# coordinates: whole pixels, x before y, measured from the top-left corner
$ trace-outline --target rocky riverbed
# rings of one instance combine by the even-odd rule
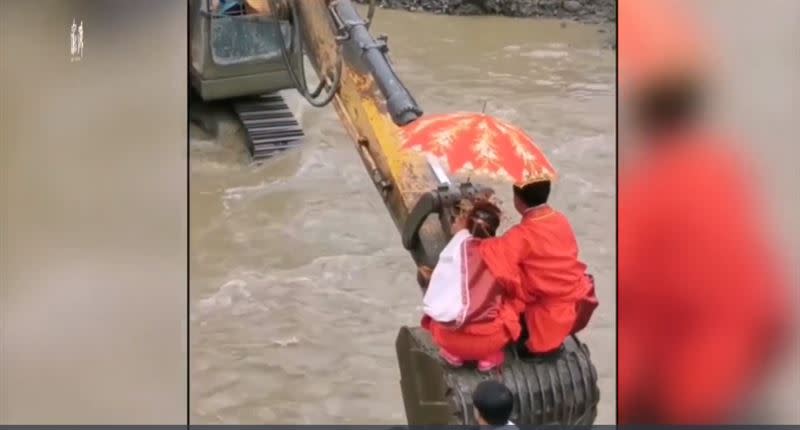
[[[595,24],[614,23],[616,19],[616,0],[374,0],[379,7],[398,9],[405,9],[411,11],[423,11],[440,14],[459,15],[500,15],[517,17],[560,18]],[[368,4],[370,0],[356,0],[356,2]]]

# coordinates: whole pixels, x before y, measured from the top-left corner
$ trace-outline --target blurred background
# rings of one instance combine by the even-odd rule
[[[799,424],[800,360],[797,311],[800,300],[800,206],[798,159],[800,155],[796,135],[800,89],[800,2],[789,0],[749,0],[653,1],[619,0],[620,167],[619,268],[619,381],[621,422]],[[683,122],[676,112],[687,106],[684,90],[698,83],[708,92],[708,115]],[[644,125],[644,118],[655,110],[661,115],[661,125]],[[666,362],[648,358],[646,349],[662,351]]]
[[[718,108],[720,122],[743,136],[742,143],[751,155],[760,177],[768,206],[764,222],[778,252],[782,253],[788,291],[786,297],[792,304],[791,313],[794,321],[786,353],[769,377],[754,422],[772,424],[783,423],[800,424],[800,349],[800,319],[797,312],[800,307],[800,194],[797,189],[800,179],[800,170],[797,165],[800,155],[796,129],[800,118],[800,2],[789,0],[772,0],[757,2],[742,0],[707,0],[699,3],[698,14],[709,21],[713,39],[719,40],[720,61],[719,66],[720,82]]]
[[[0,383],[0,424],[178,424],[186,422],[187,153],[186,6],[181,1],[45,0],[33,2],[0,1],[0,176]],[[72,19],[84,25],[84,52],[80,61],[73,60],[70,49]]]

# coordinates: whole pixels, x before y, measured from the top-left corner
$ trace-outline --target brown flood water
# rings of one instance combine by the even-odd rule
[[[288,97],[309,136],[304,147],[255,167],[248,166],[242,133],[230,119],[224,124],[218,141],[211,141],[195,128],[191,130],[191,413],[192,423],[405,424],[394,345],[398,327],[419,322],[420,302],[413,263],[400,244],[400,237],[332,108],[313,110],[291,93]],[[397,71],[427,113],[480,109],[488,99],[487,111],[511,121],[531,133],[560,171],[562,177],[554,192],[553,203],[570,217],[580,241],[582,256],[597,278],[601,307],[582,337],[590,345],[602,395],[597,423],[614,423],[615,411],[615,52],[603,48],[609,36],[598,27],[553,21],[450,17],[380,10],[372,31],[387,33]],[[498,188],[508,203],[508,186]]]

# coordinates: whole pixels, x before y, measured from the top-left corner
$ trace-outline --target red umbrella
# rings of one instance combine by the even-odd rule
[[[424,116],[401,129],[402,149],[419,151],[431,154],[443,160],[453,173],[469,172],[506,180],[520,186],[537,181],[555,179],[557,173],[543,153],[524,131],[506,122],[486,114],[461,112],[448,114]]]

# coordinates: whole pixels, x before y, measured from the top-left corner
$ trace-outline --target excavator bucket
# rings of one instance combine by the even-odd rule
[[[491,378],[499,380],[509,387],[514,397],[514,408],[511,420],[518,425],[561,425],[590,426],[596,418],[599,399],[596,370],[590,361],[588,348],[574,336],[568,339],[561,351],[552,356],[537,358],[520,357],[515,346],[508,349],[506,362],[501,372],[481,373],[473,367],[452,368],[438,358],[437,349],[428,333],[420,328],[403,327],[397,336],[396,347],[401,377],[401,385],[408,425],[476,425],[472,409],[472,392],[481,381]]]

